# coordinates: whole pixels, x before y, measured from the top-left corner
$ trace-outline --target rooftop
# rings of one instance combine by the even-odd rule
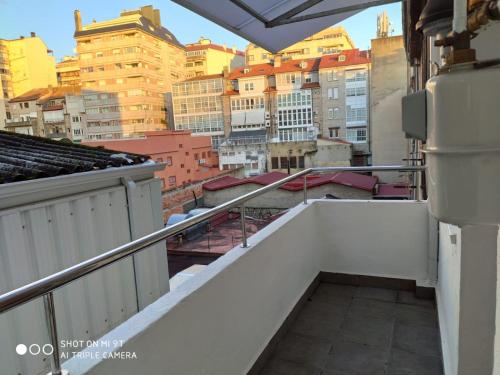
[[[370,176],[357,173],[347,172],[341,172],[337,173],[327,173],[319,175],[312,175],[307,177],[307,187],[311,188],[329,183],[333,183],[352,187],[368,191],[372,191],[377,183],[378,178],[374,176]],[[270,172],[265,174],[253,177],[245,178],[237,178],[230,176],[226,176],[221,178],[204,184],[202,189],[212,191],[221,190],[235,186],[247,184],[257,184],[265,186],[289,176],[285,173],[279,172]],[[281,186],[280,189],[291,191],[298,191],[303,190],[303,179],[299,178]]]
[[[0,131],[0,184],[18,181],[36,179],[96,170],[112,167],[120,167],[144,163],[150,157],[131,153],[126,153],[51,140],[51,139],[20,134]]]
[[[201,50],[212,49],[241,56],[245,56],[245,53],[242,51],[230,48],[216,44],[212,43],[205,44],[201,44],[195,43],[197,44],[190,44],[186,45],[186,51],[194,51]]]

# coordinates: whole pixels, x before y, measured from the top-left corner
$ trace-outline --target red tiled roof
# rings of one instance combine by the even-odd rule
[[[370,59],[367,51],[359,51],[357,48],[352,50],[346,50],[336,54],[326,55],[322,56],[319,66],[319,69],[329,68],[336,67],[353,65],[364,64],[370,63]],[[345,61],[339,61],[339,56],[345,56]]]
[[[274,74],[274,69],[273,65],[268,63],[259,64],[243,67],[239,67],[234,69],[229,75],[229,79],[235,79],[247,77],[260,76],[266,76]],[[249,72],[245,72],[246,69]]]
[[[375,196],[378,198],[398,198],[396,197],[405,198],[409,198],[410,194],[410,190],[408,186],[404,185],[388,184],[379,184],[378,187],[378,191]]]
[[[372,176],[348,172],[340,172],[333,174],[329,174],[311,175],[307,177],[307,187],[311,188],[329,183],[333,183],[351,187],[363,190],[372,191],[378,180],[377,176]],[[262,185],[268,185],[288,176],[286,173],[278,172],[272,172],[253,177],[241,179],[228,176],[207,183],[203,185],[203,189],[210,191],[216,191],[244,184],[252,183]],[[299,178],[281,186],[280,189],[291,191],[298,191],[303,189],[303,179]]]
[[[243,56],[246,54],[242,51],[237,50],[236,49],[234,53],[232,48],[228,48],[223,46],[211,43],[212,44],[196,44],[186,45],[186,51],[192,51],[209,49],[213,49],[233,54],[241,56]]]
[[[306,72],[317,71],[320,63],[321,58],[312,58],[308,59],[293,59],[282,61],[279,67],[274,67],[274,73],[282,73],[298,71]]]
[[[11,103],[15,102],[28,101],[36,100],[43,96],[48,94],[50,90],[49,88],[37,88],[28,91],[14,98],[9,101]]]
[[[319,88],[320,86],[319,82],[307,82],[303,84],[301,88],[304,89]]]

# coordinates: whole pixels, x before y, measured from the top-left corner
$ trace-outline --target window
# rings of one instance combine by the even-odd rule
[[[310,49],[308,48],[304,48],[303,50],[303,54],[309,54],[310,53]]]
[[[183,168],[184,168],[184,164],[181,164],[180,167]]]
[[[171,166],[173,165],[172,158],[173,157],[167,157],[166,161],[167,165],[167,166]]]
[[[329,128],[329,137],[332,138],[338,138],[339,136],[339,128],[337,127],[333,128]]]
[[[279,161],[278,157],[272,157],[271,160],[271,168],[274,169],[279,169]]]
[[[169,176],[168,178],[169,186],[172,186],[176,184],[176,177],[174,176]]]
[[[337,107],[336,106],[333,110],[333,117],[334,119],[338,119],[340,116],[340,109]]]
[[[291,156],[289,159],[290,168],[297,168],[297,158],[295,156]]]
[[[81,122],[81,117],[79,116],[72,116],[72,122],[77,123]]]
[[[191,172],[191,170],[189,169],[187,169],[187,173],[190,174]]]
[[[328,71],[327,74],[327,81],[332,81],[337,80],[337,76],[336,71]]]
[[[366,142],[367,138],[367,135],[366,128],[357,128],[353,129],[347,129],[346,135],[347,133],[346,139],[351,142],[356,143],[362,143]]]
[[[280,161],[281,169],[287,169],[288,167],[288,158],[286,157],[280,157]]]
[[[301,168],[305,168],[305,160],[304,156],[299,156],[298,159],[298,167]]]
[[[333,119],[333,108],[329,108],[328,111],[328,119]]]
[[[342,62],[346,61],[346,57],[345,55],[341,55],[338,57],[338,61],[341,62]]]
[[[245,86],[245,91],[253,91],[254,89],[254,83],[252,82],[247,83],[249,82],[245,83],[244,88]]]
[[[329,100],[334,99],[338,99],[339,92],[337,87],[332,87],[334,88],[328,88],[328,90],[327,95]]]
[[[265,53],[263,53],[261,57],[264,61],[265,60],[268,58],[268,55]]]
[[[254,55],[248,55],[248,61],[254,61]]]
[[[183,145],[181,144],[179,144],[179,148],[183,148]]]
[[[198,156],[199,156],[198,153],[195,153],[194,156],[194,160],[198,160],[199,159]]]
[[[29,103],[27,102],[24,103],[24,108],[29,108]]]
[[[189,156],[189,152],[185,152],[185,155],[188,156]]]
[[[103,56],[103,52],[96,52],[96,58],[104,57]]]

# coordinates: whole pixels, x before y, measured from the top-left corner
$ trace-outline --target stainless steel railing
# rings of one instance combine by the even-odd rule
[[[245,203],[252,199],[281,186],[300,177],[304,177],[304,186],[303,190],[304,198],[303,204],[307,204],[307,182],[306,176],[312,173],[331,172],[341,172],[345,171],[357,172],[393,171],[419,173],[425,171],[425,166],[373,166],[369,167],[337,167],[309,168],[227,202],[186,220],[162,229],[125,244],[75,265],[31,283],[13,290],[0,296],[0,314],[37,298],[43,297],[45,309],[45,317],[51,342],[54,349],[52,356],[52,375],[61,375],[57,329],[53,295],[53,291],[69,283],[136,253],[169,237],[178,234],[189,227],[204,221],[218,214],[234,208],[240,208],[242,232],[242,247],[248,247],[245,217]]]

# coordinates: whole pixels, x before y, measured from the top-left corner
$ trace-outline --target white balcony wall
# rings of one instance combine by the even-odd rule
[[[41,191],[22,196],[35,202],[0,210],[0,294],[4,293],[64,269],[128,242],[134,238],[162,228],[161,205],[161,188],[159,180],[151,179],[135,182],[135,188],[128,197],[123,185],[101,188],[95,183],[88,187],[88,191],[72,195],[72,189],[83,189],[89,181],[82,182],[75,187],[65,184],[63,188],[67,195],[63,198],[43,200],[42,182],[49,183],[49,179],[33,181]],[[126,320],[137,312],[137,301],[142,309],[168,291],[168,273],[165,245],[160,244],[135,256],[135,268],[130,257],[72,283],[54,292],[58,331],[60,340],[78,340],[96,339]],[[0,374],[45,374],[49,371],[50,359],[45,355],[16,356],[14,349],[18,343],[42,345],[48,343],[42,300],[38,299],[6,313],[0,315]],[[127,207],[130,203],[134,220],[130,220]],[[55,178],[61,180],[72,175]],[[25,185],[32,182],[20,182]]]
[[[427,275],[429,250],[426,246],[429,227],[426,203],[383,201],[345,201],[311,200],[308,205],[300,204],[249,239],[250,248],[236,247],[175,290],[167,294],[102,338],[107,340],[121,339],[127,341],[119,351],[135,352],[138,358],[133,360],[94,360],[73,358],[63,365],[72,374],[149,374],[166,372],[170,375],[199,374],[229,375],[246,374],[305,291],[320,271],[341,272],[408,278],[432,279],[434,275]],[[89,357],[111,349],[89,348],[82,355]],[[402,233],[394,234],[394,228]]]

